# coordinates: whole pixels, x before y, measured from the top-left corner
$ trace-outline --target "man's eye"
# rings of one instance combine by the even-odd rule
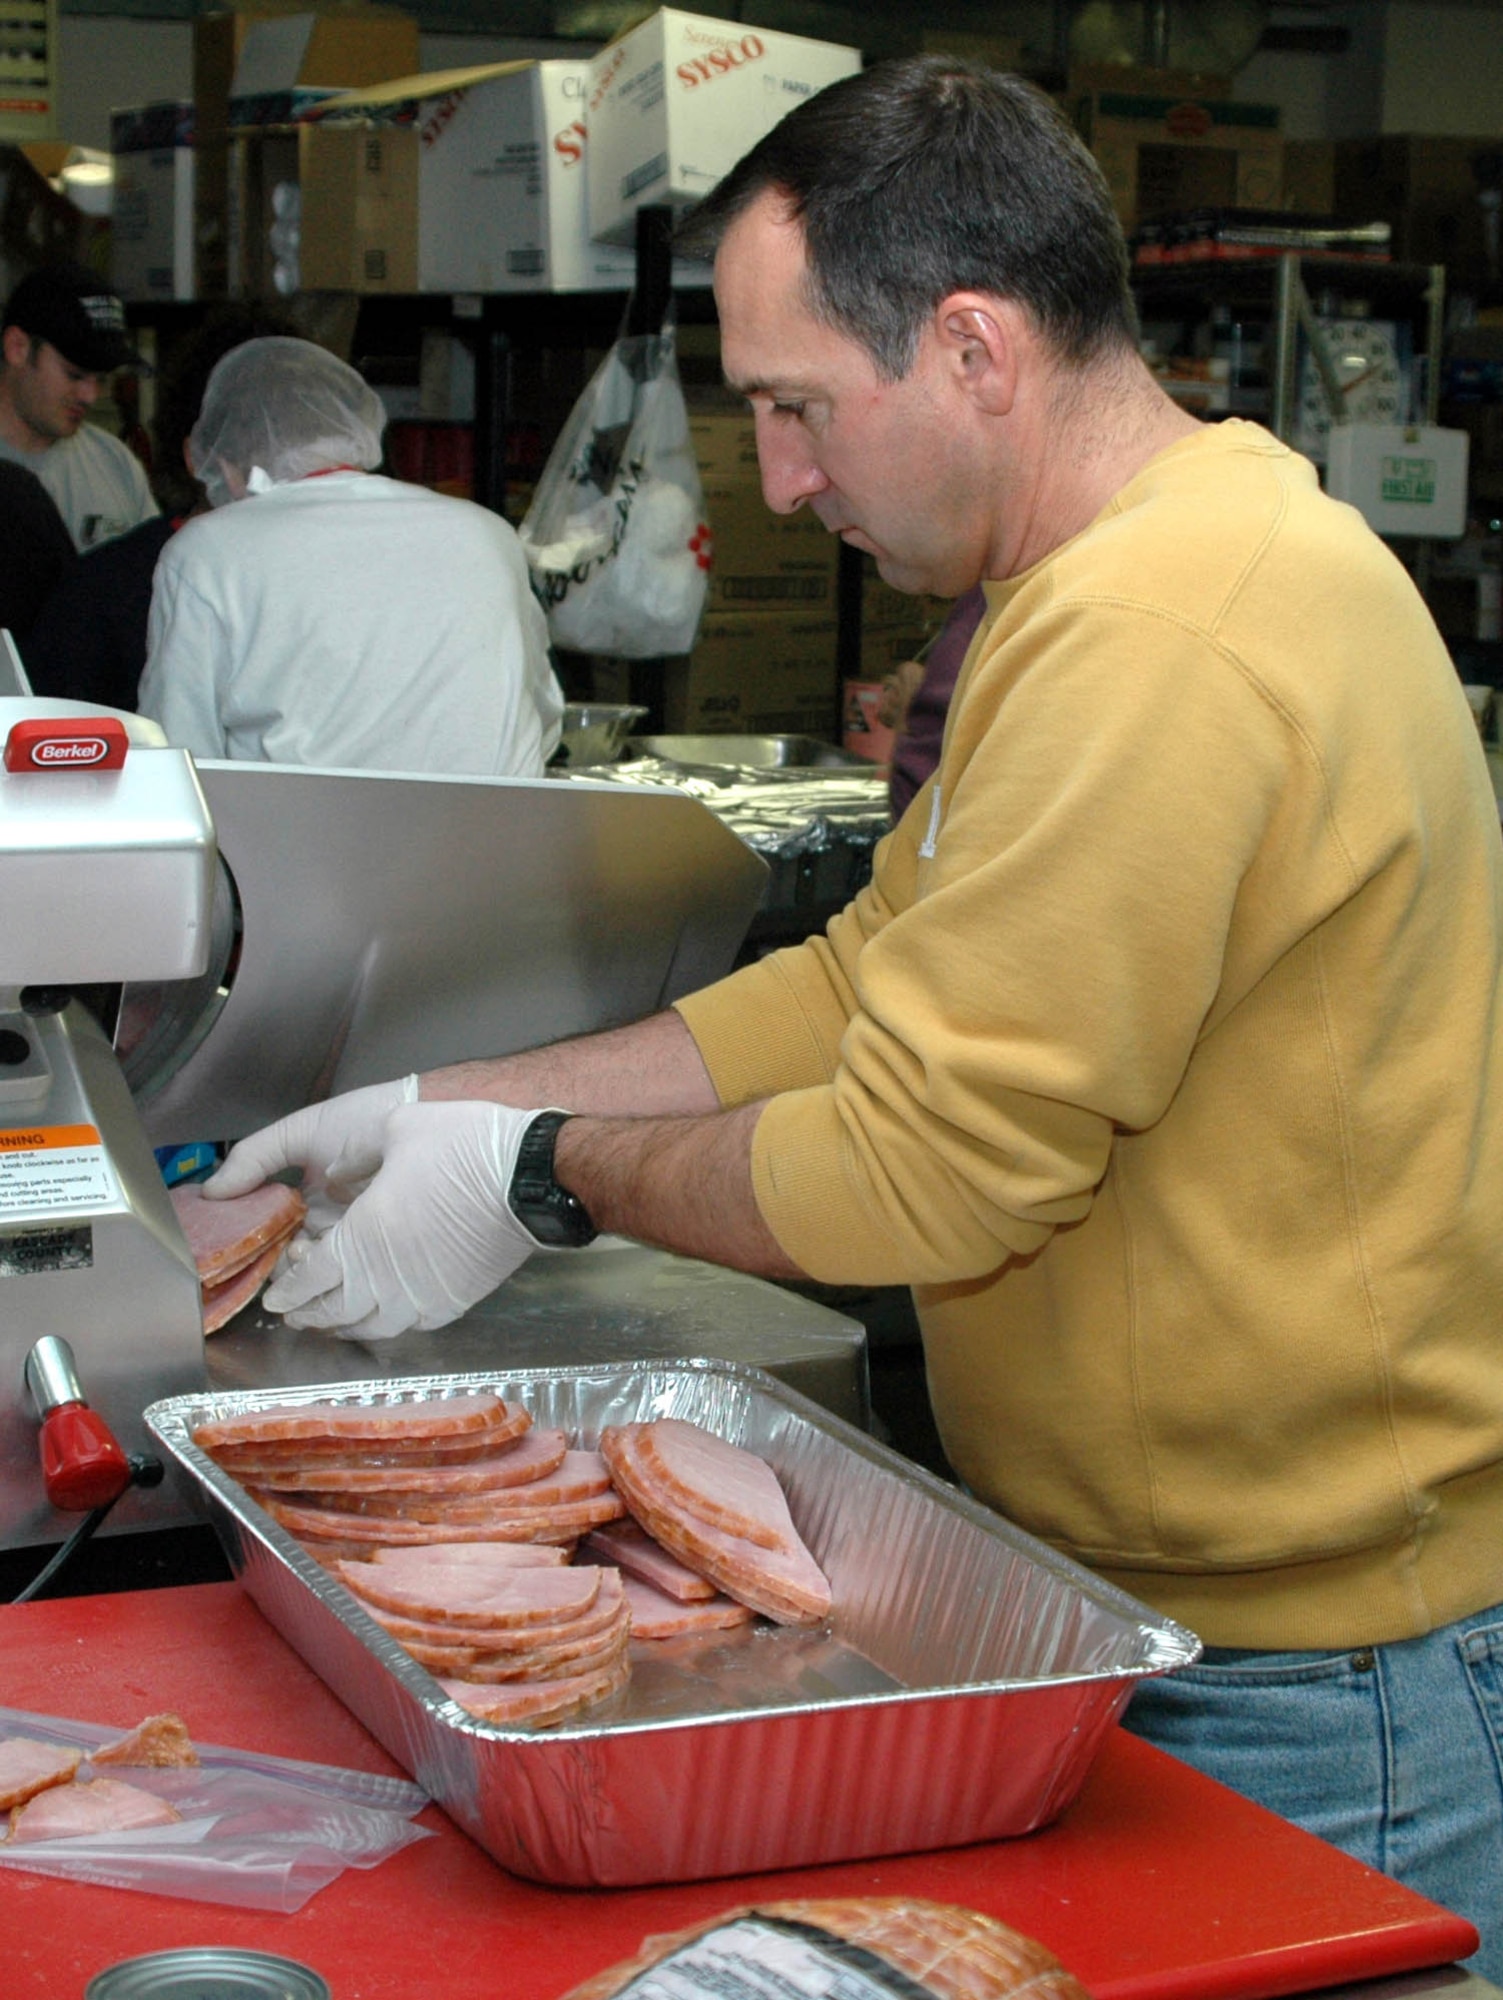
[[[805,409],[805,404],[801,401],[774,401],[771,406],[772,414],[797,419],[803,416]]]

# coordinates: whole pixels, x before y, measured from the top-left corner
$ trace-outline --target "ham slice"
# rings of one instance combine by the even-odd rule
[[[82,1752],[39,1740],[20,1736],[0,1740],[0,1811],[20,1806],[43,1790],[69,1783],[82,1760]]]
[[[637,1577],[627,1576],[623,1582],[630,1613],[632,1639],[658,1640],[712,1630],[732,1628],[753,1622],[754,1614],[749,1607],[717,1592],[707,1600],[686,1602],[670,1596]]]
[[[205,1335],[217,1332],[255,1299],[270,1278],[281,1255],[285,1238],[272,1244],[251,1262],[223,1282],[202,1286],[202,1310]]]
[[[441,1541],[573,1543],[591,1528],[624,1513],[624,1503],[614,1491],[596,1499],[549,1507],[483,1509],[479,1519],[454,1520],[450,1515],[435,1524],[398,1516],[356,1514],[306,1503],[302,1498],[248,1489],[251,1498],[300,1541],[359,1539],[360,1544],[425,1547]]]
[[[691,1422],[670,1417],[632,1427],[642,1464],[667,1503],[679,1505],[697,1518],[732,1535],[771,1549],[793,1549],[799,1545],[778,1477],[764,1460]]]
[[[165,1712],[147,1718],[125,1735],[90,1753],[90,1763],[95,1766],[175,1767],[198,1766],[200,1759],[184,1723],[176,1714]]]
[[[691,1509],[682,1496],[687,1484],[683,1454],[674,1460],[676,1476],[671,1485],[658,1474],[664,1455],[645,1449],[642,1435],[657,1427],[652,1423],[606,1427],[599,1442],[616,1486],[640,1525],[682,1562],[707,1576],[726,1594],[783,1624],[814,1624],[828,1615],[831,1601],[828,1581],[798,1536],[779,1489],[780,1510],[769,1508],[761,1515],[764,1535],[776,1529],[779,1539],[775,1545],[730,1533],[710,1517],[727,1511],[714,1495],[707,1495],[701,1508]],[[743,1482],[736,1490],[736,1505],[751,1491],[766,1492],[760,1483]]]
[[[418,1573],[409,1578],[396,1569],[378,1565],[334,1565],[335,1573],[361,1596],[385,1610],[426,1622],[441,1622],[452,1627],[512,1627],[553,1623],[589,1610],[599,1594],[601,1573],[593,1569],[522,1565],[489,1571],[472,1565],[446,1563],[443,1544],[426,1549],[427,1563],[412,1566]]]
[[[674,1599],[686,1602],[712,1599],[718,1595],[715,1585],[698,1572],[686,1566],[654,1540],[634,1519],[628,1518],[593,1529],[581,1544],[581,1558],[609,1562]]]
[[[195,1429],[192,1442],[211,1455],[222,1449],[295,1440],[304,1443],[316,1439],[341,1450],[360,1442],[379,1448],[458,1437],[484,1430],[492,1444],[530,1429],[531,1416],[521,1405],[505,1403],[493,1392],[483,1391],[451,1397],[369,1404],[313,1403],[281,1406],[208,1421]]]
[[[415,1505],[461,1496],[501,1495],[508,1488],[523,1488],[528,1495],[575,1499],[596,1496],[609,1489],[611,1479],[598,1452],[569,1452],[563,1430],[533,1430],[489,1456],[452,1465],[318,1468],[307,1466],[238,1472],[252,1483],[267,1490],[318,1493],[322,1504],[362,1509],[363,1496],[375,1496],[377,1503],[369,1511],[386,1512],[388,1496],[404,1496]]]
[[[245,1195],[223,1200],[208,1199],[197,1184],[182,1184],[170,1190],[170,1198],[204,1286],[217,1286],[262,1256],[269,1247],[281,1245],[296,1231],[306,1213],[306,1203],[297,1191],[278,1182],[268,1182]]]
[[[165,1801],[144,1790],[115,1779],[100,1778],[88,1783],[72,1783],[43,1792],[12,1813],[9,1841],[16,1844],[122,1832],[180,1821],[181,1815]]]
[[[556,1679],[605,1667],[625,1656],[629,1638],[629,1617],[623,1605],[612,1627],[602,1633],[535,1649],[525,1654],[488,1654],[461,1647],[427,1648],[413,1643],[409,1648],[414,1658],[434,1672],[463,1678],[479,1684],[499,1684]]]
[[[604,1700],[625,1686],[629,1677],[628,1659],[624,1653],[618,1661],[590,1672],[532,1684],[481,1684],[459,1679],[443,1679],[439,1684],[447,1695],[477,1718],[505,1727],[554,1723]]]
[[[343,1579],[360,1597],[369,1615],[403,1645],[453,1646],[461,1644],[477,1652],[522,1652],[539,1645],[550,1645],[597,1635],[619,1623],[627,1599],[618,1573],[606,1572],[602,1577],[600,1594],[587,1611],[556,1622],[533,1626],[456,1627],[439,1620],[414,1620],[392,1613],[365,1599],[356,1581]]]

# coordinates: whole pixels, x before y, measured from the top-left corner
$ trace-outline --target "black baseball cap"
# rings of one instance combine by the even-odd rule
[[[48,341],[71,366],[93,373],[105,374],[127,365],[140,368],[146,366],[128,337],[122,300],[105,282],[84,266],[60,263],[35,270],[16,285],[4,309],[3,327],[17,326],[34,338]]]

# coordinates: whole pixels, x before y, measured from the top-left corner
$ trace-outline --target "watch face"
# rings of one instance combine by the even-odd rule
[[[1394,424],[1408,421],[1410,396],[1409,329],[1395,322],[1364,319],[1322,319],[1319,323],[1342,390],[1343,406],[1349,421]],[[1331,405],[1307,343],[1302,342],[1298,401],[1292,441],[1295,448],[1318,462],[1325,462],[1331,419]]]

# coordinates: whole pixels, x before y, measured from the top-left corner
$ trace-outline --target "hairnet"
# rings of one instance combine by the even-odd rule
[[[371,469],[380,463],[385,410],[379,398],[355,370],[317,344],[297,337],[253,338],[226,354],[212,370],[188,445],[191,464],[215,508],[240,496],[341,466]]]

